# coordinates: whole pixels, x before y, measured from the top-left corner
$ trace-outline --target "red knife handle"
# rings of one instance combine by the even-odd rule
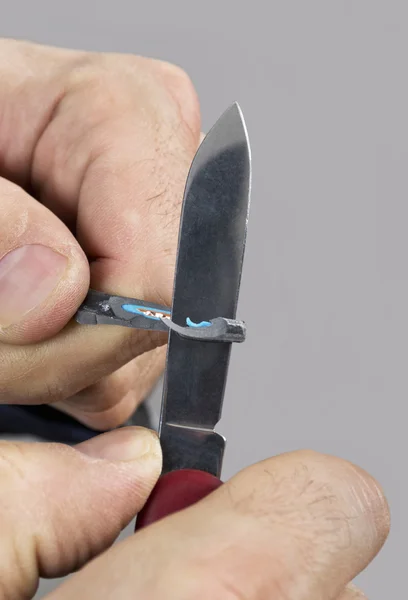
[[[173,471],[166,474],[159,479],[149,498],[143,508],[138,514],[136,524],[136,531],[166,516],[183,509],[197,502],[222,485],[222,482],[212,474],[202,471],[190,469],[182,469],[184,470]]]

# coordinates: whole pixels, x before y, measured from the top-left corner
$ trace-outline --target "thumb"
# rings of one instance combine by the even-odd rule
[[[35,342],[51,337],[64,327],[73,315],[86,293],[89,283],[89,267],[84,253],[67,227],[50,211],[16,185],[0,177],[0,341],[23,344]]]
[[[141,508],[157,479],[161,469],[161,453],[157,435],[146,429],[130,427],[116,430],[96,437],[73,448],[58,444],[0,442],[0,598],[17,600],[31,598],[34,594],[40,577],[58,577],[75,570],[110,545]]]

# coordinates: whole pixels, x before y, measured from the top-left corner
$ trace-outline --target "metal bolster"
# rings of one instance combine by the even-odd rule
[[[226,441],[224,437],[215,431],[185,426],[181,426],[171,423],[163,423],[160,429],[160,439],[163,452],[163,474],[172,471],[182,469],[195,469],[208,472],[218,477],[220,477]]]

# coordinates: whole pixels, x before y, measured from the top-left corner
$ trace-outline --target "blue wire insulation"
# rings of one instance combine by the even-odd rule
[[[211,326],[211,323],[207,321],[203,321],[199,323],[195,323],[188,317],[187,316],[186,322],[189,327],[196,328],[208,327]]]

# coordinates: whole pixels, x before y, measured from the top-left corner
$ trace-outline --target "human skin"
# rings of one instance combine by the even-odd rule
[[[143,505],[160,471],[160,447],[154,434],[142,429],[124,428],[98,436],[75,448],[43,443],[0,443],[0,600],[16,600],[32,598],[40,577],[55,577],[78,571],[46,598],[50,600],[81,598],[100,600],[137,598],[155,600],[351,600],[366,597],[349,584],[371,561],[383,545],[389,531],[389,512],[382,490],[368,474],[346,461],[308,451],[295,452],[271,458],[245,469],[199,503],[143,529],[113,546],[112,541]]]
[[[0,39],[0,403],[51,403],[95,429],[111,429],[124,422],[146,395],[163,369],[165,335],[113,327],[84,328],[71,320],[91,284],[94,289],[170,305],[179,216],[186,175],[201,138],[198,100],[190,79],[181,69],[163,62],[129,55],[86,53]],[[137,427],[106,432],[74,448],[54,444],[0,442],[0,600],[31,598],[40,576],[57,577],[87,565],[49,598],[113,598],[259,600],[349,600],[363,596],[348,584],[378,553],[389,532],[389,512],[382,490],[368,474],[342,460],[309,452],[299,452],[268,459],[243,471],[199,504],[162,521],[110,549],[114,538],[142,507],[161,471],[161,449],[155,433]]]
[[[163,62],[128,55],[94,54],[50,48],[3,39],[0,43],[0,359],[0,401],[22,403],[53,403],[95,429],[105,430],[125,422],[146,395],[163,369],[165,335],[110,327],[83,327],[71,320],[89,286],[107,292],[170,305],[180,209],[186,175],[201,138],[199,108],[193,85],[181,69]]]

